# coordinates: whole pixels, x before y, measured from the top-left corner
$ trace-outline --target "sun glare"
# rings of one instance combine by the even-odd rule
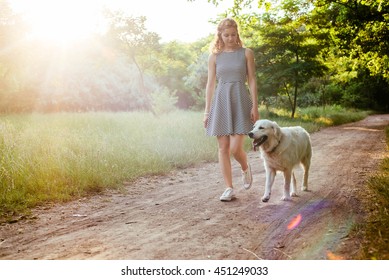
[[[33,1],[23,1],[22,11],[31,29],[30,37],[34,38],[63,46],[70,45],[75,42],[85,39],[94,33],[98,31],[99,20],[101,17],[101,7],[95,1],[89,0],[78,1],[72,0],[37,0]]]
[[[287,227],[288,230],[291,230],[295,228],[301,223],[302,219],[302,215],[300,214],[299,214],[291,220]]]

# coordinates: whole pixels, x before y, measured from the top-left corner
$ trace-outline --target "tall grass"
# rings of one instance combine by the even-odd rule
[[[90,113],[74,114],[70,113],[46,115],[41,114],[4,116],[0,117],[0,216],[21,211],[48,201],[64,201],[106,188],[119,186],[125,181],[131,181],[140,176],[164,173],[175,168],[183,168],[200,161],[214,161],[217,156],[216,143],[214,139],[205,136],[202,126],[202,114],[183,111],[157,117],[147,113]]]
[[[309,132],[315,131],[324,126],[334,126],[357,121],[363,119],[373,112],[367,111],[363,111],[351,109],[346,109],[340,106],[336,105],[324,107],[316,107],[298,108],[295,115],[294,119],[290,119],[290,111],[284,109],[274,108],[268,111],[262,109],[262,115],[266,117],[277,119],[285,124],[298,125],[304,126]]]
[[[165,173],[176,168],[184,168],[202,161],[217,161],[217,143],[214,137],[205,137],[202,121],[203,115],[198,112],[189,112],[178,111],[158,116],[143,112],[123,113],[75,113],[8,115],[0,116],[0,221],[5,217],[25,211],[35,206],[49,202],[59,202],[81,197],[89,193],[122,186],[124,181],[132,181],[141,176]],[[276,121],[282,126],[301,125],[311,132],[318,130],[323,124],[305,113],[300,113],[296,119],[291,120],[281,111],[266,111],[261,108],[261,118],[269,118]],[[248,137],[245,144],[247,150],[252,146]]]
[[[267,109],[264,107],[260,107],[260,117],[270,119],[277,122],[281,126],[302,126],[310,133],[312,133],[320,130],[320,128],[344,124],[361,120],[367,117],[367,116],[373,112],[367,111],[359,111],[351,109],[346,109],[336,105],[333,106],[321,107],[298,108],[293,119],[290,118],[290,111],[284,109],[276,108]]]
[[[371,210],[370,217],[367,223],[362,225],[358,228],[364,235],[364,243],[362,255],[362,259],[382,259],[389,260],[389,230],[388,232],[389,224],[389,158],[387,155],[381,163],[380,170],[375,174],[369,178],[368,185],[373,192],[374,197],[369,199]],[[389,149],[389,127],[386,127],[386,140],[387,146]]]

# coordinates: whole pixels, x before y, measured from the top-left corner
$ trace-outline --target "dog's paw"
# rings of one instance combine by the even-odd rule
[[[292,197],[298,197],[297,193],[295,192],[291,192],[290,195]]]
[[[290,201],[291,199],[291,197],[289,196],[282,196],[281,199],[283,201]]]
[[[303,191],[308,191],[308,187],[306,186],[302,186],[301,189]]]
[[[262,198],[262,202],[268,202],[270,198],[270,196],[263,196]]]

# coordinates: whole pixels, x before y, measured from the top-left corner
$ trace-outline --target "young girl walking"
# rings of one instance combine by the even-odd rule
[[[231,161],[231,154],[240,165],[242,170],[242,181],[244,189],[250,189],[252,182],[251,168],[245,151],[243,146],[245,138],[248,133],[252,128],[254,122],[259,118],[257,90],[255,71],[254,55],[252,49],[244,48],[239,35],[237,23],[232,18],[226,18],[219,23],[217,29],[215,39],[211,47],[211,53],[208,60],[208,78],[206,88],[206,101],[204,117],[204,124],[207,136],[216,136],[218,143],[218,157],[226,188],[219,200],[224,201],[230,201],[235,197],[233,189]]]

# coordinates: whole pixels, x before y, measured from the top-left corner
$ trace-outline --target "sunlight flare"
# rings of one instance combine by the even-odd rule
[[[35,1],[25,1],[19,5],[23,7],[22,12],[28,23],[31,31],[29,35],[33,38],[62,46],[67,46],[91,36],[98,31],[101,18],[101,6],[96,1],[86,0],[82,1],[68,0],[59,0],[55,1],[45,0],[39,0]]]
[[[332,260],[343,260],[345,259],[341,256],[335,254],[330,251],[328,251],[327,254],[327,259]]]
[[[300,214],[299,214],[291,220],[287,227],[288,230],[291,230],[295,228],[301,223],[302,219],[302,215]]]

